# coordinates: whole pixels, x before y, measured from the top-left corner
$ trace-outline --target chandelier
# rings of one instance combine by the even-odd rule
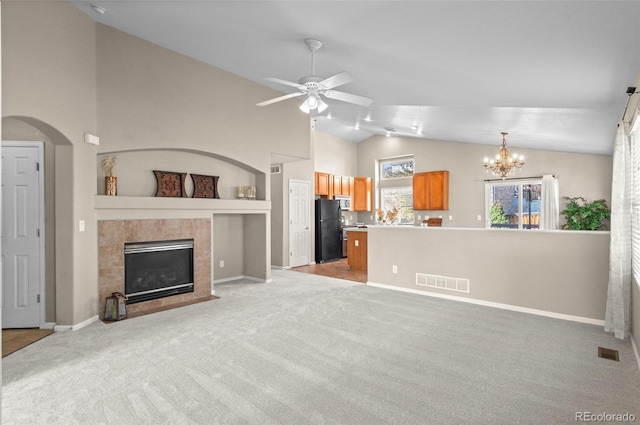
[[[502,136],[502,146],[495,158],[490,160],[487,158],[484,159],[484,166],[488,173],[489,169],[494,175],[502,177],[504,179],[505,177],[513,174],[516,168],[521,168],[524,164],[524,157],[520,155],[514,154],[511,156],[506,146],[506,138],[507,132],[501,132]]]

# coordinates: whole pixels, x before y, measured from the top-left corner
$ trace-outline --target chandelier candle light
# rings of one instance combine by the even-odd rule
[[[490,160],[487,158],[484,159],[484,166],[488,173],[489,169],[494,175],[502,177],[504,179],[508,176],[513,174],[516,168],[520,169],[524,164],[524,157],[520,155],[514,154],[511,156],[506,146],[506,138],[507,132],[501,132],[502,136],[502,146],[495,158]]]

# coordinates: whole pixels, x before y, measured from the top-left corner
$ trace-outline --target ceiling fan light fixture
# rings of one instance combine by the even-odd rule
[[[304,112],[308,114],[313,110],[316,110],[321,113],[328,108],[328,105],[317,96],[310,95],[300,106],[299,109]]]
[[[321,100],[323,99],[318,98],[317,101],[317,108],[318,112],[322,112],[328,108],[328,104]]]
[[[317,102],[315,98],[311,96],[310,96],[300,105],[299,109],[304,112],[308,114],[313,110],[317,108]]]

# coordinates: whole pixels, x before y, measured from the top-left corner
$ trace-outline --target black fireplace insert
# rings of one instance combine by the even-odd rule
[[[128,298],[127,304],[140,302],[194,291],[194,277],[193,256],[194,244],[193,239],[126,243],[124,248],[125,260],[125,294]]]

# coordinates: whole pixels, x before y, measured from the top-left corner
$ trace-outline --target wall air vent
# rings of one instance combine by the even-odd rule
[[[282,164],[275,164],[270,166],[270,173],[273,174],[278,174],[282,173]]]
[[[416,285],[461,292],[470,293],[470,284],[469,279],[457,278],[430,274],[416,273]]]

